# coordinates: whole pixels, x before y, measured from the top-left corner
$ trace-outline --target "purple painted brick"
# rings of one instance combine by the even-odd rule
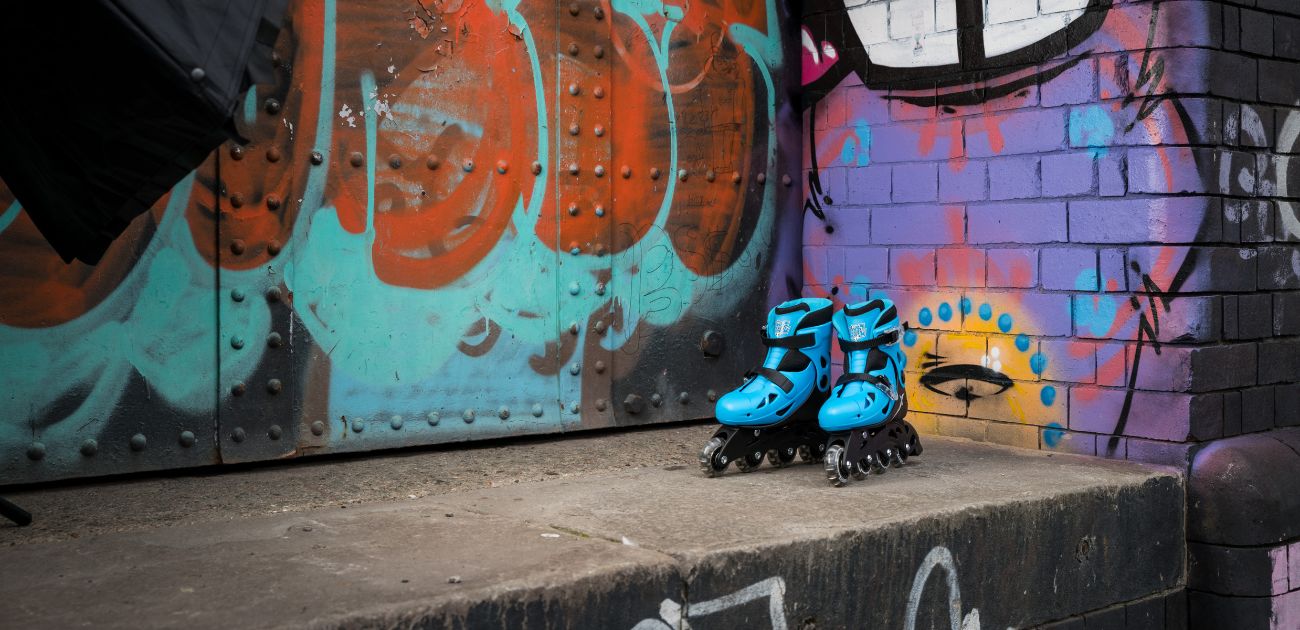
[[[1060,337],[1070,335],[1072,329],[1070,296],[1066,294],[1025,292],[999,293],[968,292],[966,296],[972,301],[972,312],[963,318],[963,329],[971,332]],[[981,314],[983,304],[988,304],[990,317],[986,320]],[[1002,330],[1003,324],[1009,324],[1009,329]]]
[[[1127,275],[1124,250],[1116,249],[1102,249],[1099,254],[1101,290],[1107,292],[1126,291],[1128,286],[1127,281]]]
[[[1160,6],[1154,32],[1155,36],[1151,48],[1165,48],[1195,46],[1217,48],[1221,46],[1222,38],[1222,22],[1218,8],[1206,2],[1176,2]]]
[[[810,278],[816,281],[815,284],[828,285],[832,283],[831,276],[828,269],[828,250],[824,248],[818,247],[816,248],[805,248],[803,252],[803,257],[804,275],[806,279]]]
[[[1096,455],[1095,438],[1093,434],[1042,428],[1044,436],[1050,431],[1056,438],[1055,445],[1047,446],[1046,438],[1042,442],[1046,448],[1042,449],[1058,452],[1087,455]]]
[[[884,248],[870,247],[852,247],[843,249],[843,276],[846,282],[857,285],[868,285],[885,284],[888,280],[888,250]]]
[[[1041,196],[1041,183],[1039,167],[1039,158],[1035,156],[1026,157],[1010,157],[996,158],[988,162],[990,200],[1032,199]]]
[[[1138,437],[1179,442],[1187,440],[1191,435],[1192,403],[1195,397],[1190,394],[1135,391],[1123,435],[1130,437]],[[1126,393],[1123,389],[1109,389],[1086,386],[1070,388],[1069,415],[1069,428],[1095,433],[1110,434],[1114,432],[1123,409]],[[1221,401],[1214,399],[1220,404],[1219,423],[1221,428]]]
[[[958,244],[963,242],[965,229],[965,209],[961,206],[934,206],[913,206],[897,208],[873,208],[872,213],[872,243],[879,244],[927,245],[942,244]]]
[[[937,257],[937,268],[936,283],[942,286],[978,287],[985,286],[986,257],[984,250],[960,248],[947,248],[938,250]]]
[[[844,200],[849,196],[847,182],[851,169],[840,167],[821,168],[817,174],[817,179],[821,187],[820,201],[825,205],[851,205]],[[805,172],[803,184],[805,189],[805,195],[811,195],[810,180],[811,170]],[[830,202],[825,201],[824,197],[830,197]]]
[[[897,203],[916,202],[932,202],[937,200],[938,182],[938,163],[931,162],[927,163],[901,164],[893,166],[892,201]]]
[[[891,162],[904,162],[928,160],[938,161],[962,156],[962,149],[960,145],[954,147],[953,142],[960,142],[961,121],[953,121],[895,124],[872,127],[872,139],[870,155],[872,163]]]
[[[1097,59],[1085,59],[1072,68],[1042,86],[1041,91],[1041,102],[1043,106],[1050,107],[1059,105],[1087,103],[1095,100],[1097,85]]]
[[[1186,243],[1219,240],[1221,235],[1221,202],[1218,198],[1198,197],[1165,197],[1148,199],[1124,199],[1089,201],[1072,201],[1069,205],[1069,232],[1072,241],[1082,243]]]
[[[803,230],[803,241],[805,246],[815,247],[819,246],[850,245],[870,243],[870,210],[863,208],[849,208],[830,206],[824,208],[825,221],[808,212],[804,213]],[[828,225],[832,230],[827,231]]]
[[[1046,197],[1061,197],[1091,194],[1095,192],[1096,184],[1096,163],[1091,153],[1083,152],[1050,155],[1042,157],[1041,169],[1042,177],[1042,194]]]
[[[1075,335],[1084,338],[1136,341],[1141,317],[1150,317],[1147,311],[1150,307],[1148,300],[1138,300],[1142,314],[1135,312],[1132,302],[1121,294],[1079,294],[1074,296],[1074,313]],[[1219,339],[1222,324],[1221,299],[1216,296],[1181,296],[1175,300],[1165,302],[1157,299],[1155,307],[1161,309],[1159,313],[1160,326],[1156,338],[1162,342],[1209,342]]]
[[[889,123],[889,102],[883,96],[882,92],[874,90],[868,90],[864,86],[859,85],[848,88],[848,101],[847,120],[866,122],[874,127]]]
[[[1125,154],[1112,151],[1098,160],[1098,193],[1104,197],[1112,197],[1123,196],[1127,194],[1127,171]]]
[[[1075,383],[1093,383],[1096,379],[1096,343],[1069,339],[1045,339],[1040,342],[1039,351],[1046,360],[1042,374],[1043,380],[1059,381]]]
[[[891,249],[889,253],[890,257],[890,284],[905,286],[935,286],[935,251],[931,249]]]
[[[990,134],[985,127],[968,124],[965,128],[967,155],[973,157],[991,157],[996,155],[1046,153],[1064,148],[1066,144],[1066,115],[1063,109],[1035,109],[1008,114],[1000,121],[999,128],[1016,131],[1008,134]]]
[[[973,244],[998,243],[1036,243],[1063,242],[1067,240],[1065,203],[1024,203],[974,206],[968,207],[969,233],[969,242]]]
[[[1026,249],[990,249],[987,253],[987,286],[992,287],[1019,288],[1031,288],[1038,285],[1038,250]]]
[[[864,205],[889,203],[892,192],[892,167],[888,165],[874,165],[850,169],[846,177],[847,194],[843,202],[847,205]]]
[[[943,202],[955,202],[984,200],[988,198],[988,164],[983,161],[967,161],[963,164],[954,163],[957,167],[944,167],[939,170],[939,199]]]
[[[1120,387],[1127,385],[1127,364],[1130,353],[1126,345],[1118,342],[1097,343],[1096,349],[1097,353],[1097,384],[1103,386]]]
[[[1046,248],[1041,251],[1041,280],[1044,289],[1058,290],[1099,291],[1097,251],[1092,249],[1068,247],[1070,248]]]
[[[1201,165],[1216,165],[1219,158],[1213,150],[1184,147],[1163,147],[1159,148],[1135,147],[1128,150],[1127,159],[1129,191],[1141,193],[1208,193],[1217,192],[1217,174],[1214,181],[1202,175]],[[1211,173],[1217,173],[1217,169],[1212,169]]]

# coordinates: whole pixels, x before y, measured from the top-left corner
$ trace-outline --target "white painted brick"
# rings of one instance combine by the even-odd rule
[[[847,13],[861,43],[865,46],[886,42],[889,40],[888,29],[888,6],[886,2],[877,1],[847,9]]]
[[[986,24],[984,31],[986,54],[991,57],[1022,49],[1065,28],[1072,22],[1083,14],[1082,10],[1070,12],[1056,13],[1008,22]],[[989,0],[991,8],[993,0]]]
[[[987,0],[985,7],[985,25],[1002,24],[1037,17],[1038,13],[1037,1],[1029,0]]]
[[[1089,0],[1040,0],[1040,4],[1039,13],[1045,15],[1053,13],[1083,10],[1088,4]]]
[[[908,39],[929,34],[935,32],[935,5],[933,0],[889,0],[889,38],[895,40]]]

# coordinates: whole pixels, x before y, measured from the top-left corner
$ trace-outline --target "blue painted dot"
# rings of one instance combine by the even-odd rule
[[[1035,353],[1030,360],[1030,369],[1036,374],[1041,375],[1044,371],[1047,364],[1047,360],[1046,356],[1040,353]]]
[[[1059,423],[1054,422],[1049,424],[1047,429],[1043,431],[1043,442],[1049,447],[1054,447],[1058,445],[1063,438],[1065,433]]]
[[[1041,391],[1040,396],[1042,403],[1046,406],[1052,406],[1056,400],[1057,394],[1056,389],[1052,386],[1046,386]]]
[[[992,309],[989,304],[985,303],[979,307],[979,315],[983,320],[987,321],[992,318]]]
[[[916,332],[909,330],[904,333],[903,341],[905,345],[909,347],[914,346],[916,342],[918,337]]]
[[[1028,336],[1024,334],[1021,334],[1016,337],[1015,344],[1016,347],[1019,351],[1024,352],[1028,350],[1030,346],[1030,340]]]
[[[1005,313],[1000,315],[997,322],[998,327],[1004,334],[1011,330],[1013,323],[1012,317],[1008,314]]]
[[[931,310],[927,307],[921,309],[918,315],[918,319],[922,326],[929,326],[933,320],[933,316]]]
[[[938,314],[940,319],[946,322],[952,318],[953,314],[952,306],[945,302],[938,307]]]
[[[961,313],[965,314],[969,314],[972,310],[972,303],[969,298],[963,297],[960,301],[960,309]]]

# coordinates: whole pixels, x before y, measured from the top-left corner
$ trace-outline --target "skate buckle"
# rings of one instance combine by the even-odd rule
[[[899,395],[891,385],[884,378],[873,382],[875,386],[889,397],[891,401],[897,402],[899,399]]]

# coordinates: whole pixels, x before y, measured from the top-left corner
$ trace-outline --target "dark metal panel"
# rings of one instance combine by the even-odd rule
[[[616,254],[612,284],[621,317],[615,320],[617,375],[613,392],[621,425],[711,416],[714,399],[739,383],[740,376],[761,358],[757,332],[771,303],[789,297],[798,287],[798,232],[789,234],[789,219],[798,203],[791,181],[800,168],[797,144],[780,142],[786,127],[798,127],[787,99],[798,73],[786,60],[797,58],[782,49],[789,13],[780,4],[715,2],[668,8],[664,13],[614,14],[615,48],[620,51],[615,70],[615,160],[624,175],[615,181]],[[769,283],[778,273],[791,274],[787,282]]]
[[[197,174],[183,180],[149,212],[136,218],[95,267],[75,261],[66,265],[38,232],[24,212],[0,183],[0,338],[0,395],[5,411],[0,417],[0,485],[203,465],[217,462],[214,409],[215,334],[214,273],[198,254],[188,217],[213,205]]]
[[[26,301],[0,305],[4,391],[14,415],[0,421],[3,480],[25,481],[210,463],[237,462],[709,416],[711,391],[723,392],[762,352],[753,335],[767,307],[798,285],[799,216],[784,174],[796,172],[798,143],[778,140],[790,125],[784,84],[795,77],[794,51],[781,49],[785,8],[775,3],[704,2],[651,10],[637,3],[377,3],[352,0],[302,0],[293,4],[277,47],[276,81],[253,91],[235,121],[248,144],[229,144],[116,248],[100,268],[77,268],[81,309],[67,317]],[[64,295],[66,279],[37,256],[0,271],[5,289],[36,299]],[[95,435],[101,452],[127,444],[125,459],[70,454]],[[38,239],[14,221],[0,226],[0,244]],[[144,451],[128,450],[135,433],[146,435]],[[20,273],[39,279],[35,287],[11,281]]]

